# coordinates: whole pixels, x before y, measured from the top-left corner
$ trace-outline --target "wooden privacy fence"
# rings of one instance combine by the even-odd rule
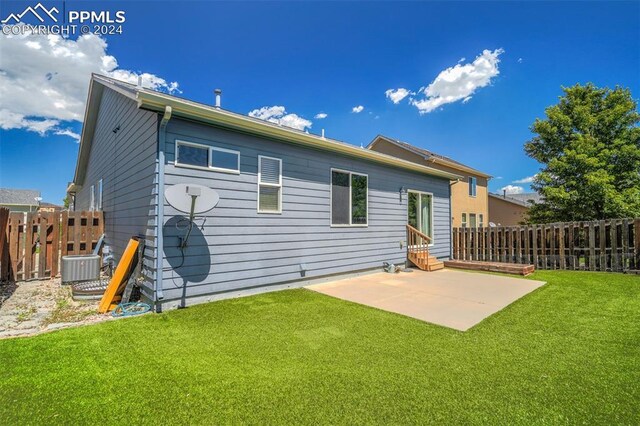
[[[85,211],[73,212],[64,211],[62,212],[38,212],[26,213],[14,212],[9,214],[6,226],[6,236],[0,260],[0,280],[5,281],[21,281],[54,277],[58,275],[61,256],[80,254],[91,254],[104,230],[103,212],[93,211]]]
[[[9,210],[6,208],[0,208],[0,261],[2,258],[5,247],[6,233],[7,225],[9,218]]]
[[[504,227],[470,228],[453,228],[453,258],[457,260],[468,260],[528,264],[532,264],[541,269],[558,269],[621,272],[631,270],[640,270],[640,218],[634,219],[616,219],[597,221],[542,224]]]

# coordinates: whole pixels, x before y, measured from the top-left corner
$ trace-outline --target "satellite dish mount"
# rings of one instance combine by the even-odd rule
[[[185,236],[181,237],[179,246],[182,250],[187,247],[187,243],[193,227],[193,221],[196,215],[204,213],[213,209],[219,201],[219,196],[215,190],[201,185],[193,184],[178,184],[170,187],[165,190],[165,198],[170,205],[177,210],[189,214],[189,223],[188,230]]]

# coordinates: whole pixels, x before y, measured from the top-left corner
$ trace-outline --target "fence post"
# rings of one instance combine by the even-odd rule
[[[536,268],[538,267],[538,225],[534,225],[530,228],[532,228],[532,261]]]
[[[51,214],[51,220],[50,224],[51,228],[50,236],[47,240],[50,244],[50,248],[49,253],[51,254],[50,259],[50,275],[52,278],[58,276],[59,270],[60,237],[60,212],[57,211]]]
[[[634,221],[634,250],[635,264],[634,266],[636,270],[640,270],[640,218],[636,218]]]
[[[558,240],[559,262],[559,267],[562,271],[566,269],[565,258],[565,231],[564,233],[565,223],[560,223],[558,230]]]
[[[489,228],[485,226],[483,230],[484,240],[484,251],[482,254],[482,258],[485,262],[489,260],[490,252],[491,248],[490,243],[491,245],[491,241],[489,241]]]
[[[599,220],[599,240],[600,238],[599,245],[599,257],[600,261],[599,270],[604,272],[607,268],[606,244],[606,220]]]
[[[624,271],[630,269],[630,265],[629,234],[629,223],[628,219],[622,219],[622,253],[621,257],[622,263],[622,270]]]
[[[611,248],[611,267],[612,271],[618,271],[618,253],[617,223],[615,220],[611,220],[610,230]]]

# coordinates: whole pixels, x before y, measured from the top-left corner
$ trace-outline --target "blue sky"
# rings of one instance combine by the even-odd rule
[[[640,2],[491,3],[487,2],[436,3],[430,2],[281,3],[147,2],[108,2],[108,10],[125,10],[124,34],[105,37],[104,53],[118,61],[113,71],[122,70],[128,76],[143,72],[153,74],[159,87],[176,81],[183,97],[212,104],[214,87],[223,88],[222,107],[244,114],[261,107],[284,106],[287,113],[310,121],[312,134],[325,129],[327,136],[358,145],[367,143],[377,134],[384,134],[447,155],[499,178],[490,182],[491,192],[510,184],[528,190],[528,184],[513,183],[536,173],[540,165],[523,154],[523,143],[532,137],[528,128],[561,93],[561,87],[588,82],[611,87],[618,85],[630,88],[636,100],[640,95]],[[39,60],[30,62],[33,51],[18,44],[0,44],[0,69],[10,71],[0,77],[1,108],[8,110],[0,135],[0,186],[40,189],[46,202],[61,202],[67,182],[73,178],[78,145],[75,138],[55,132],[79,133],[78,104],[50,115],[37,90],[39,74],[52,73],[51,84],[61,80],[59,97],[85,101],[81,81],[88,81],[90,65],[49,60],[41,48]],[[455,65],[470,67],[486,49],[498,59],[486,82],[480,82],[468,100],[446,103],[423,115],[408,99],[424,100],[428,95],[418,92]],[[33,73],[34,101],[19,101],[22,69],[25,59]],[[416,93],[394,104],[384,93],[400,87]],[[1,17],[33,3],[1,1]],[[66,2],[65,8],[104,9],[104,3]],[[45,119],[55,120],[42,136],[29,128]],[[356,105],[365,107],[359,114],[352,111]],[[325,119],[314,118],[320,112],[327,114]],[[41,2],[46,6],[63,2]]]

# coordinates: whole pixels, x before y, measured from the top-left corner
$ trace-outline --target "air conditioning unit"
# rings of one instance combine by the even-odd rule
[[[100,275],[101,259],[101,255],[70,255],[68,256],[63,256],[61,263],[61,280],[62,284],[66,284],[74,282],[98,280]]]

